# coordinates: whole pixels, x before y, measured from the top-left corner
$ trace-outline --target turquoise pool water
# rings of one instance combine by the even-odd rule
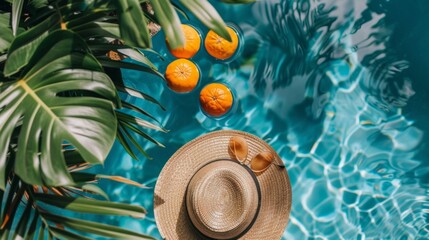
[[[426,25],[429,13],[429,2],[424,0],[409,1],[389,0],[328,0],[262,1],[255,4],[234,6],[215,4],[226,21],[236,24],[243,34],[244,43],[241,54],[231,63],[215,62],[202,50],[193,58],[204,74],[196,90],[188,94],[175,94],[160,80],[136,71],[124,70],[123,75],[127,83],[157,98],[168,110],[164,112],[153,105],[142,100],[128,99],[153,113],[170,133],[149,132],[166,146],[165,150],[141,139],[142,145],[154,159],[149,161],[142,156],[139,161],[134,160],[116,143],[102,172],[127,177],[153,187],[164,164],[177,149],[193,138],[217,129],[235,129],[247,131],[264,139],[276,149],[286,165],[293,187],[293,203],[289,224],[283,235],[284,239],[429,239],[429,150],[428,146],[429,66],[429,32]],[[104,217],[99,220],[160,237],[154,221],[152,201],[153,189],[142,189],[102,181],[102,186],[113,200],[143,205],[149,212],[145,220],[128,218]],[[228,117],[217,120],[209,118],[199,110],[198,95],[202,87],[211,82],[223,82],[231,86],[237,100],[235,109]],[[153,56],[162,72],[173,58],[165,48],[163,32],[154,37],[155,48],[167,59],[162,63]],[[208,31],[191,18],[190,22],[205,35]]]

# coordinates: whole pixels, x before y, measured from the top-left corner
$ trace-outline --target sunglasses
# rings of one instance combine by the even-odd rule
[[[279,168],[285,168],[285,165],[276,163],[274,154],[270,151],[263,151],[254,156],[252,159],[248,160],[248,145],[246,141],[243,137],[235,136],[230,138],[229,145],[229,153],[233,159],[238,160],[242,164],[246,165],[255,173],[261,173],[267,170],[271,165],[275,165]]]

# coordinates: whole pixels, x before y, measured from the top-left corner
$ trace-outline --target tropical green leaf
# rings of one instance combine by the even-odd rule
[[[30,0],[28,4],[33,8],[40,8],[44,7],[48,5],[48,0]]]
[[[159,24],[156,19],[155,17],[154,19],[154,14],[153,9],[149,2],[149,0],[145,0],[145,1],[138,0],[139,3],[142,8],[143,13],[148,20],[150,22],[151,22],[155,23],[159,25]]]
[[[147,53],[151,53],[157,56],[161,61],[165,61],[165,58],[160,54],[154,50],[152,49],[146,48],[148,49],[141,49],[142,52]]]
[[[176,4],[175,2],[171,2],[171,3],[177,12],[181,14],[186,20],[189,20],[189,17],[187,13],[185,13],[187,12],[183,10],[180,5]]]
[[[165,111],[166,109],[159,101],[149,95],[142,92],[138,90],[131,87],[116,86],[117,90],[128,94],[134,97],[140,98],[151,102],[157,105],[163,110]]]
[[[0,240],[6,240],[10,239],[9,237],[10,229],[3,229],[1,230],[0,231]]]
[[[152,123],[138,117],[130,115],[125,113],[119,112],[116,113],[119,121],[123,121],[128,123],[131,124],[135,124],[141,127],[147,128],[149,129],[153,129],[158,131],[167,132],[167,130]]]
[[[95,174],[80,172],[72,172],[70,173],[73,179],[76,184],[89,182],[96,181],[96,176]]]
[[[113,103],[120,105],[117,94],[113,84],[108,76],[101,72],[101,67],[95,59],[89,52],[81,38],[72,32],[60,30],[50,34],[41,44],[30,61],[22,79],[18,80],[0,94],[0,124],[2,128],[0,135],[0,175],[4,174],[6,154],[11,135],[18,122],[22,118],[22,127],[19,135],[17,155],[15,165],[15,173],[20,176],[23,181],[33,184],[44,185],[62,185],[73,184],[73,180],[68,172],[62,150],[62,145],[65,141],[73,145],[87,162],[94,163],[102,163],[107,155],[114,141],[117,123],[113,107]],[[94,92],[99,97],[89,96],[61,97],[60,93],[75,90]]]
[[[122,68],[130,69],[135,70],[141,71],[157,75],[159,77],[164,80],[164,76],[156,70],[155,70],[150,67],[143,65],[130,62],[118,61],[112,60],[106,57],[99,57],[98,60],[102,65],[103,67]]]
[[[87,213],[109,215],[129,216],[137,218],[144,218],[147,212],[144,208],[139,206],[98,200],[92,199],[82,198],[78,198],[36,193],[34,196],[36,200],[57,207],[72,211]]]
[[[169,0],[150,0],[155,13],[155,15],[163,30],[169,42],[169,44],[173,49],[184,46],[185,40],[184,34],[182,30],[180,20],[177,13],[172,5]]]
[[[116,5],[119,16],[119,20],[121,37],[125,42],[126,44],[131,45],[137,47],[146,48],[150,48],[152,47],[150,35],[149,30],[147,26],[148,23],[144,16],[143,12],[141,8],[138,0],[115,0]]]
[[[119,142],[123,147],[125,150],[132,158],[137,160],[138,158],[133,151],[130,145],[127,140],[126,136],[125,136],[123,131],[120,127],[117,132],[117,137]]]
[[[66,22],[67,29],[68,28],[70,28],[77,27],[84,24],[91,22],[97,21],[106,16],[114,10],[111,9],[106,8],[108,9],[94,9],[90,11],[82,13],[83,14],[78,14],[79,17],[71,19],[70,21]]]
[[[159,146],[163,145],[139,127],[147,128],[165,132],[156,119],[144,109],[120,100],[117,91],[152,102],[165,109],[156,99],[138,90],[125,86],[120,75],[120,69],[125,68],[142,71],[164,78],[145,54],[149,51],[162,57],[149,48],[141,50],[135,47],[152,47],[147,25],[148,19],[161,25],[172,48],[184,45],[184,39],[178,14],[188,17],[181,7],[187,8],[204,24],[225,38],[229,38],[225,24],[208,1],[182,0],[180,6],[169,0],[126,0],[104,1],[85,0],[67,1],[33,0],[6,0],[12,7],[12,14],[0,12],[0,64],[4,66],[0,78],[0,191],[1,221],[0,238],[27,239],[37,238],[42,239],[87,239],[79,233],[91,233],[115,239],[154,239],[148,236],[105,224],[58,216],[47,211],[57,207],[76,212],[130,216],[142,218],[146,212],[142,207],[91,199],[92,195],[86,194],[82,191],[108,198],[106,193],[95,184],[100,178],[143,188],[149,187],[120,176],[98,175],[79,171],[104,161],[116,137],[133,156],[135,150],[147,154],[139,143],[140,136]],[[113,61],[106,57],[106,53],[113,50],[128,57],[128,61]],[[152,2],[155,16],[142,11],[140,3]],[[231,3],[252,2],[247,0],[222,0]],[[108,44],[113,38],[128,44]],[[147,116],[142,118],[131,115],[130,112]],[[70,30],[59,31],[62,26]],[[112,82],[110,76],[116,76]],[[54,188],[49,186],[65,186]],[[48,204],[51,208],[44,209]]]
[[[13,239],[24,239],[25,234],[26,232],[28,222],[29,224],[30,219],[30,215],[32,208],[32,207],[31,203],[27,203],[23,213],[20,219],[13,236]]]
[[[73,27],[69,29],[79,34],[82,38],[86,39],[98,37],[105,37],[120,38],[120,33],[119,26],[118,24],[105,22],[96,21],[94,22],[90,22],[74,27]]]
[[[9,47],[14,38],[14,36],[11,29],[9,25],[10,13],[0,13],[0,33],[1,31],[0,38],[0,53],[2,53],[6,51]],[[3,61],[1,60],[0,60],[1,63]]]
[[[50,16],[54,14],[58,14],[58,12],[52,7],[45,6],[39,9],[33,9],[31,6],[29,14],[33,15],[32,16],[31,18],[26,19],[25,24],[27,26],[35,26],[39,23],[43,21]],[[30,5],[32,4],[30,3],[29,3]]]
[[[121,123],[121,121],[119,125],[121,131],[120,132],[120,133],[124,133],[126,135],[121,135],[121,138],[125,140],[126,139],[128,139],[137,149],[142,154],[149,159],[151,159],[151,158],[143,149],[140,145],[135,139]],[[130,153],[130,152],[133,154],[129,154],[135,159],[138,160],[137,156],[133,153],[131,148],[127,143],[127,152]]]
[[[44,223],[42,223],[39,228],[38,236],[38,240],[45,240],[45,233],[46,227]]]
[[[26,23],[30,25],[35,25],[39,22],[51,15],[59,13],[62,17],[62,22],[68,22],[72,20],[81,16],[81,14],[75,14],[84,10],[88,6],[89,1],[84,0],[62,1],[38,0],[32,0],[28,2],[31,17],[28,19],[26,19]]]
[[[5,62],[3,61],[7,60],[7,54],[2,54],[4,55],[0,55],[0,63]],[[4,77],[2,72],[1,74],[0,72],[0,81],[2,81]],[[7,42],[3,42],[4,44],[3,46],[6,48],[8,48]],[[2,41],[0,37],[0,44],[2,44],[1,41]],[[1,88],[1,83],[0,86]]]
[[[94,181],[98,179],[104,179],[108,180],[122,183],[135,186],[141,188],[151,188],[144,185],[123,177],[119,176],[112,176],[99,174],[95,174],[79,172],[72,172],[71,174],[75,182],[78,183],[89,182]]]
[[[104,54],[109,51],[115,51],[115,50],[126,56],[131,58],[132,59],[148,66],[154,70],[157,70],[157,68],[141,51],[136,48],[131,47],[127,45],[111,44],[92,44],[90,41],[89,46],[92,51],[100,51]]]
[[[157,70],[157,68],[142,52],[137,49],[133,48],[121,48],[123,49],[118,49],[118,52],[127,56],[134,60],[144,64],[150,67],[155,70]]]
[[[124,101],[122,101],[122,106],[125,108],[129,108],[127,109],[133,110],[138,113],[142,114],[150,118],[158,123],[160,122],[153,116],[146,111],[139,107],[135,105],[128,103]]]
[[[135,126],[131,124],[131,122],[124,121],[120,121],[120,125],[125,126],[125,127],[130,129],[140,135],[158,146],[162,147],[166,147],[163,144],[157,141],[153,138],[151,137],[147,134],[142,131]]]
[[[67,230],[51,226],[50,225],[49,230],[56,238],[61,239],[74,239],[87,240],[91,240],[91,238],[88,238],[78,234],[68,231]]]
[[[11,23],[12,21],[12,27],[13,35],[16,36],[20,21],[20,19],[24,2],[24,0],[13,0],[12,7],[12,18]]]
[[[109,51],[117,51],[118,49],[127,48],[130,46],[118,44],[112,44],[105,42],[100,42],[102,43],[90,41],[88,43],[89,48],[94,52],[101,52],[104,54]]]
[[[206,26],[211,29],[215,32],[220,36],[229,41],[233,41],[232,40],[227,30],[226,25],[214,7],[206,0],[180,0],[181,4],[182,4],[189,10]]]
[[[15,74],[25,66],[33,56],[36,50],[39,45],[48,35],[51,31],[60,27],[60,18],[58,14],[54,14],[36,26],[29,30],[17,36],[12,43],[9,49],[8,53],[8,57],[3,72],[6,77]]]
[[[103,236],[120,239],[149,239],[151,240],[156,238],[132,231],[117,227],[99,223],[71,218],[68,218],[48,213],[44,213],[43,215],[47,220],[64,225],[65,226],[74,229],[78,231],[91,233]]]
[[[85,161],[79,152],[75,149],[71,149],[69,150],[65,150],[64,152],[64,156],[67,165],[73,165],[85,163]]]
[[[136,186],[140,188],[148,189],[151,188],[146,186],[146,185],[138,183],[129,179],[119,176],[112,176],[97,174],[96,177],[98,179],[107,179],[109,180],[118,182],[123,183],[130,185]]]
[[[37,212],[35,212],[33,216],[33,218],[29,227],[24,238],[25,239],[34,239],[36,234],[36,230],[39,219],[39,216]]]
[[[2,198],[0,222],[0,226],[5,225],[8,220],[5,219],[11,217],[6,215],[12,211],[13,211],[13,200],[15,195],[18,196],[22,191],[23,190],[19,188],[19,181],[15,180],[15,177],[12,183],[11,183],[6,196],[6,200],[5,202]],[[6,190],[0,190],[4,192]],[[0,227],[0,229],[2,228],[4,227]]]
[[[102,197],[107,200],[110,200],[109,197],[106,192],[99,187],[99,186],[92,184],[85,184],[81,186],[82,187],[80,188],[86,192],[93,193],[91,194],[96,194]]]
[[[6,186],[7,182],[8,184],[9,177],[12,171],[10,170],[12,169],[11,164],[12,166],[10,159],[12,158],[10,157],[14,155],[13,149],[12,151],[10,147],[8,150],[10,152],[6,154],[6,158],[2,161],[0,161],[0,186]],[[3,221],[4,211],[5,210],[1,209],[2,205],[1,203],[0,205],[0,212],[1,210],[0,218],[0,225],[2,221]],[[1,188],[0,187],[0,192],[4,193],[3,192],[6,190]],[[12,182],[11,188],[15,186],[14,185]],[[4,204],[3,200],[2,203]]]
[[[9,190],[8,195],[8,197],[4,206],[2,217],[2,219],[0,229],[10,229],[12,226],[13,221],[14,223],[14,218],[16,217],[18,208],[24,193],[24,189],[23,187],[19,187],[14,191]]]
[[[108,8],[112,6],[112,1],[98,0],[79,0],[77,1],[81,1],[89,8]]]
[[[1,190],[0,191],[0,202],[1,200],[0,207],[0,223],[3,222],[3,216],[2,211],[4,203],[3,196],[4,198],[5,191]]]

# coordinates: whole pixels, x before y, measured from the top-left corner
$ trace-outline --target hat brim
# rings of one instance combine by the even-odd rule
[[[219,159],[230,159],[228,148],[230,138],[234,136],[240,136],[246,139],[249,149],[248,159],[250,159],[259,152],[268,150],[274,153],[276,163],[282,164],[281,159],[274,150],[263,140],[253,135],[244,132],[232,130],[221,130],[204,135],[191,141],[178,150],[169,160],[163,168],[161,173],[157,181],[154,193],[154,212],[157,225],[161,236],[166,239],[197,239],[201,238],[189,219],[185,204],[185,197],[187,185],[196,171],[209,162]],[[273,165],[264,172],[256,175],[261,191],[261,205],[258,216],[251,229],[240,238],[245,239],[277,239],[281,238],[289,219],[292,200],[292,191],[288,175],[286,170]]]

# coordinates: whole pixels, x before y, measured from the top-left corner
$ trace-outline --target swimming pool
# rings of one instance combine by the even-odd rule
[[[234,129],[246,131],[262,138],[274,147],[285,162],[293,188],[293,202],[291,216],[283,237],[289,239],[429,239],[429,205],[428,116],[429,100],[427,79],[429,75],[429,33],[424,26],[429,13],[429,2],[423,0],[410,3],[403,1],[375,0],[362,1],[358,0],[300,0],[262,1],[255,4],[234,6],[219,4],[215,5],[226,21],[237,25],[243,34],[244,43],[241,54],[233,61],[228,63],[214,61],[202,50],[192,59],[200,66],[203,76],[196,90],[187,94],[175,94],[160,80],[137,71],[123,70],[123,76],[128,84],[151,94],[168,109],[164,112],[155,106],[140,100],[130,99],[155,115],[170,133],[151,132],[152,136],[166,145],[164,150],[142,140],[142,145],[154,159],[149,161],[141,155],[139,161],[134,160],[116,143],[102,172],[114,175],[121,175],[153,187],[164,164],[177,149],[195,137],[217,129]],[[138,189],[109,182],[101,182],[103,188],[110,193],[110,199],[142,205],[150,212],[145,220],[113,217],[104,217],[100,220],[159,237],[153,216],[153,189]],[[237,106],[230,115],[218,120],[209,118],[199,110],[198,95],[202,87],[211,82],[222,82],[228,84],[234,92]],[[163,62],[157,61],[161,72],[173,58],[165,47],[163,32],[154,37],[155,48],[167,59]],[[207,30],[191,18],[189,22],[206,34]]]

